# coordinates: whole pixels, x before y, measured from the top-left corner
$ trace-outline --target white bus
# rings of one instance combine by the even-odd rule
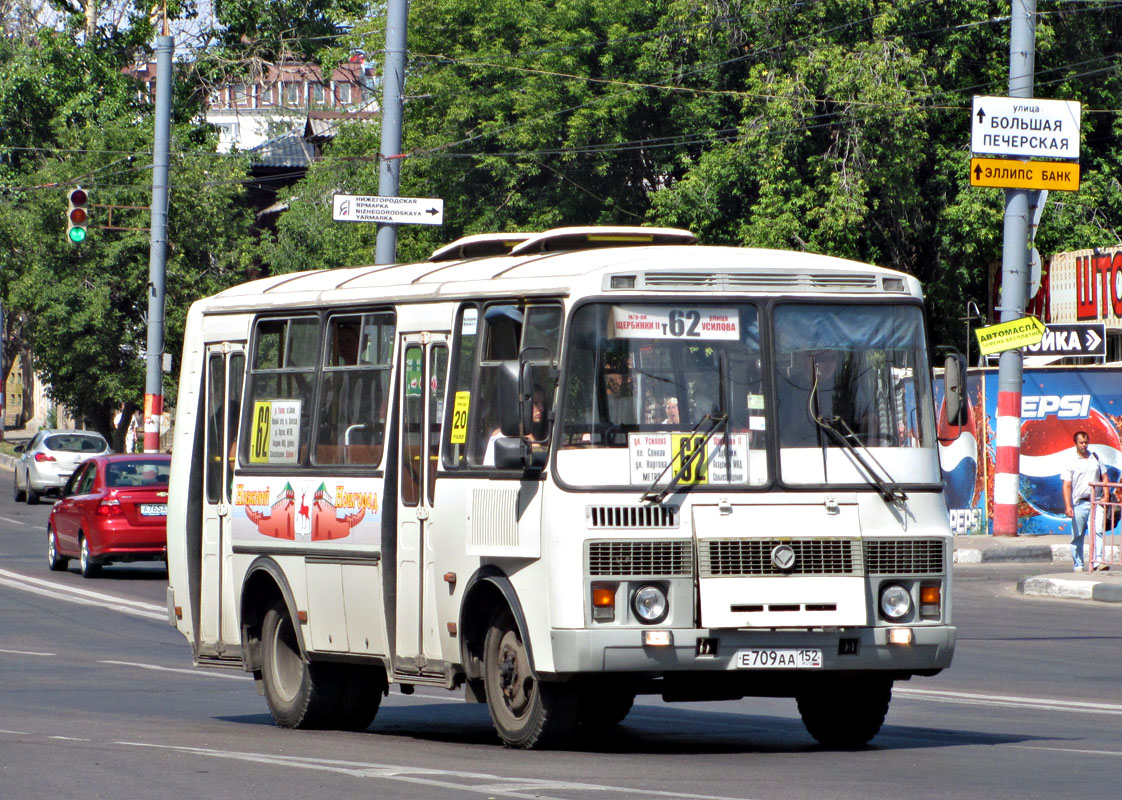
[[[827,746],[860,747],[880,731],[895,681],[936,674],[952,662],[951,535],[941,485],[921,289],[909,275],[840,259],[792,252],[699,246],[690,232],[652,228],[567,228],[536,234],[473,237],[442,249],[426,262],[280,275],[241,285],[194,304],[187,322],[175,424],[168,524],[169,618],[190,643],[197,665],[232,666],[252,673],[278,725],[365,730],[392,684],[408,695],[418,685],[464,689],[469,700],[486,702],[499,737],[508,747],[548,747],[584,727],[618,724],[641,693],[682,701],[793,696],[810,735]]]

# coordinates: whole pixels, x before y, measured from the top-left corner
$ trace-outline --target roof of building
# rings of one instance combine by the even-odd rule
[[[302,131],[288,131],[253,148],[248,151],[256,156],[256,166],[263,167],[288,168],[306,168],[313,162],[315,154],[315,149],[312,143],[306,140]]]

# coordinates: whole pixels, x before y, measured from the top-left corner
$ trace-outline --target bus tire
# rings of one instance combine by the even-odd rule
[[[618,725],[626,718],[633,706],[636,693],[623,688],[615,690],[610,686],[597,686],[584,686],[581,691],[578,719],[579,724],[591,728],[602,728]]]
[[[329,727],[336,716],[340,694],[338,676],[329,664],[316,664],[307,662],[301,653],[295,629],[287,607],[282,600],[277,600],[266,610],[262,624],[262,676],[267,703],[276,724],[284,728],[318,729]]]
[[[534,676],[527,651],[511,613],[504,609],[493,618],[484,641],[484,679],[486,699],[493,724],[505,747],[528,749],[547,747],[562,741],[570,735],[576,726],[579,704],[574,688],[566,684],[541,682]]]
[[[804,725],[813,738],[823,746],[835,749],[857,749],[867,744],[881,729],[891,700],[892,680],[872,677],[821,681],[796,695],[798,708]]]
[[[351,664],[321,665],[334,668],[338,673],[337,678],[339,689],[336,708],[330,727],[341,731],[363,731],[372,723],[379,709],[382,697],[388,686],[385,670],[381,667],[371,667]]]

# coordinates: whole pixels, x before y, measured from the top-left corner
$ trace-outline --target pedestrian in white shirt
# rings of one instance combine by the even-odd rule
[[[1075,452],[1061,472],[1065,510],[1072,523],[1072,552],[1075,571],[1082,571],[1084,567],[1084,542],[1090,515],[1091,502],[1097,490],[1090,484],[1101,480],[1100,461],[1089,452],[1089,435],[1083,430],[1074,433]],[[1106,565],[1102,564],[1102,535],[1096,535],[1094,561],[1096,570],[1107,569]]]

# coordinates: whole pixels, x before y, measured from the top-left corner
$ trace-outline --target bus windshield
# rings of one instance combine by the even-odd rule
[[[706,447],[706,454],[684,483],[767,483],[766,457],[767,435],[758,309],[747,303],[693,304],[595,304],[584,305],[574,313],[569,342],[569,367],[559,439],[561,461],[572,463],[572,476],[561,466],[561,479],[584,486],[600,482],[635,485],[652,483],[684,446]],[[617,457],[578,465],[582,459],[565,451],[605,449],[618,450]]]
[[[793,484],[856,483],[867,469],[846,452],[847,443],[870,455],[869,461],[881,477],[903,483],[932,483],[938,481],[928,368],[920,307],[899,305],[782,304],[774,310],[774,376],[779,424],[780,469],[784,482]]]
[[[697,469],[686,469],[687,484],[760,486],[769,482],[767,449],[776,448],[781,482],[790,485],[870,485],[870,468],[877,479],[904,484],[937,484],[939,480],[921,308],[915,305],[780,303],[771,312],[771,347],[765,350],[761,342],[761,313],[754,304],[725,302],[708,304],[602,303],[583,305],[574,314],[570,330],[568,376],[558,434],[558,476],[570,485],[648,485],[673,461],[667,477],[684,465],[681,448],[705,447]],[[613,454],[596,462],[575,454],[594,450]]]

